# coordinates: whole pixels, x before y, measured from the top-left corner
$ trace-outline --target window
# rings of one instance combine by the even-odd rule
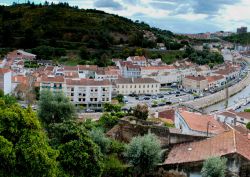
[[[153,89],[153,85],[152,83],[152,87]]]
[[[71,93],[71,96],[74,96],[74,93]]]
[[[147,85],[147,88],[149,88],[149,85]]]
[[[74,88],[71,88],[71,91],[74,91]]]
[[[93,100],[93,98],[90,98],[91,103]]]
[[[81,98],[79,98],[78,100],[80,103],[81,99]]]
[[[96,101],[97,101],[97,98],[93,99]]]
[[[81,93],[79,93],[79,96],[81,96]]]

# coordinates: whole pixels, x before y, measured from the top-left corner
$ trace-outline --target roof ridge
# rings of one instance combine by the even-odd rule
[[[232,133],[233,131],[233,140],[234,148],[234,152],[237,152],[237,148],[236,141],[235,129],[233,129]]]

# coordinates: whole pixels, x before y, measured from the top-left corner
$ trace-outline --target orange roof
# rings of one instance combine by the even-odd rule
[[[195,131],[206,132],[207,132],[207,126],[209,123],[209,133],[218,134],[224,132],[225,130],[221,124],[216,120],[214,118],[212,115],[206,115],[194,112],[184,111],[186,110],[179,109],[179,113],[182,117],[189,127],[191,129]]]
[[[64,73],[65,77],[66,78],[79,78],[79,76],[78,72],[66,72]]]
[[[12,82],[14,82],[26,84],[28,83],[28,78],[25,76],[21,75],[17,75],[12,77]]]
[[[206,78],[208,81],[210,83],[215,81],[220,80],[224,78],[224,76],[220,75],[216,75],[218,76],[207,76]]]
[[[130,59],[131,57],[132,61],[146,61],[146,58],[143,56],[131,56]]]
[[[97,68],[97,65],[78,65],[78,69],[81,70],[95,70],[93,71],[97,70],[98,66]]]
[[[60,82],[60,83],[64,82],[64,77],[62,76],[42,76],[41,81],[42,82]]]
[[[78,67],[76,66],[64,66],[64,70],[67,71],[78,71]]]
[[[225,132],[216,136],[200,141],[180,144],[173,147],[164,163],[165,164],[178,164],[192,162],[196,162],[203,161],[210,157],[218,157],[236,153],[244,157],[249,160],[250,160],[250,140],[247,136],[240,133],[234,130],[230,130],[230,131]]]
[[[111,85],[111,83],[109,81],[105,80],[101,81],[97,81],[92,79],[67,79],[66,82],[67,85],[79,85],[94,86],[98,86],[107,85]]]
[[[207,79],[203,76],[186,76],[184,77],[192,80],[200,81],[205,80]]]
[[[0,68],[0,74],[7,74],[5,73],[11,72],[11,70],[6,68]]]

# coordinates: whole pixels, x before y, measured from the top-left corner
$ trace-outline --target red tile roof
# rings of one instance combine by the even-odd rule
[[[185,76],[185,78],[192,80],[200,81],[205,80],[207,79],[203,76]]]
[[[7,74],[5,73],[11,72],[11,70],[6,68],[0,68],[0,74]]]
[[[225,131],[225,129],[217,120],[216,121],[212,115],[206,115],[198,113],[186,111],[186,110],[179,109],[178,111],[179,113],[182,117],[189,127],[191,129],[195,131],[206,132],[207,132],[207,126],[209,123],[209,133],[217,134],[221,133]]]
[[[230,130],[230,131],[225,132],[216,136],[200,141],[180,144],[173,147],[168,155],[168,156],[165,161],[164,164],[178,164],[192,162],[196,162],[203,161],[210,157],[214,157],[223,156],[231,154],[236,153],[244,157],[249,160],[250,160],[250,140],[247,136],[240,133],[234,130]]]
[[[56,82],[63,83],[64,81],[64,77],[62,76],[42,76],[41,81],[42,82]]]
[[[171,119],[174,123],[175,119],[175,110],[173,109],[170,109],[166,110],[159,112],[159,118],[162,118]]]
[[[66,79],[66,84],[69,85],[78,85],[93,86],[100,86],[107,85],[111,85],[111,83],[109,81],[105,80],[101,81],[97,81],[92,79]]]
[[[12,77],[12,82],[16,83],[15,82],[17,83],[28,84],[28,78],[25,76],[21,75],[17,75]]]
[[[221,75],[218,75],[214,76],[207,76],[206,78],[209,83],[220,80],[224,78],[225,77]]]

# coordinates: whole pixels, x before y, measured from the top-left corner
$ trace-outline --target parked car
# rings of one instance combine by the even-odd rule
[[[156,95],[159,97],[157,98],[164,98],[164,95],[160,94]]]
[[[151,98],[153,99],[157,99],[157,96],[156,95],[152,95]]]
[[[159,102],[158,106],[165,106],[167,104],[164,102],[160,103]]]
[[[150,94],[145,94],[145,96],[150,97],[152,95]]]
[[[90,109],[86,109],[85,112],[87,113],[91,113],[96,112],[94,110]]]
[[[166,105],[171,105],[173,103],[169,101],[168,102],[167,100]]]
[[[150,100],[150,97],[144,97],[144,100]]]

